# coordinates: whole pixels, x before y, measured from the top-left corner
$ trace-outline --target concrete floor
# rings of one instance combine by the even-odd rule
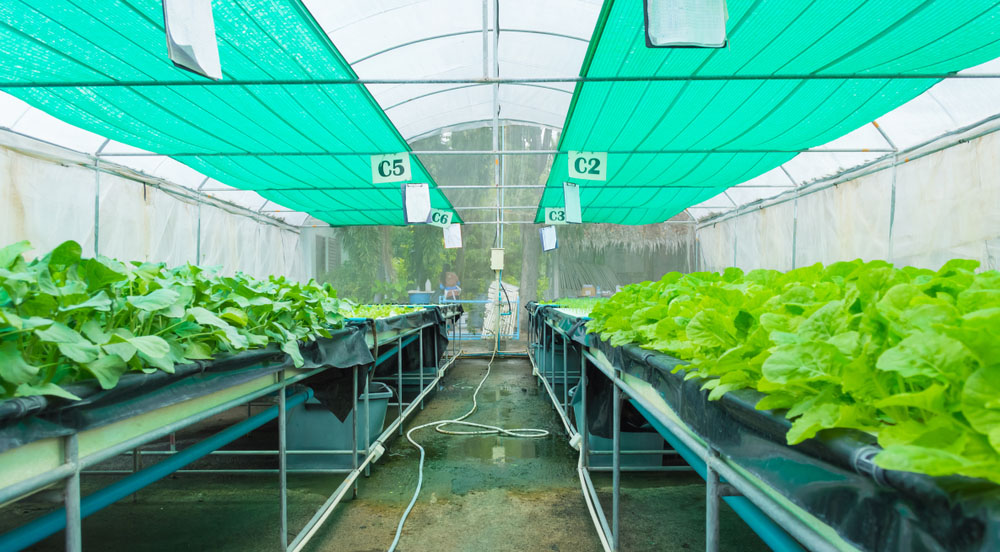
[[[404,529],[398,551],[597,551],[601,548],[583,500],[575,470],[577,453],[568,446],[555,413],[534,382],[527,360],[507,359],[494,362],[492,374],[480,394],[480,409],[470,420],[500,426],[542,428],[553,433],[548,438],[450,437],[425,429],[414,435],[428,450],[423,491]],[[84,520],[84,549],[111,552],[129,550],[275,550],[278,546],[276,477],[269,475],[207,475],[179,474],[140,491],[134,501],[124,500]],[[693,551],[704,547],[704,486],[694,473],[647,474],[623,473],[622,551]],[[399,519],[416,486],[418,452],[403,439],[396,439],[374,469],[371,478],[361,478],[358,498],[344,502],[331,516],[307,548],[312,551],[383,551],[390,545]],[[486,369],[486,358],[459,361],[449,372],[442,387],[407,427],[463,414],[469,407],[472,392]],[[294,474],[289,477],[289,528],[294,535],[339,483],[340,477]],[[722,506],[722,551],[755,551],[768,549],[728,507]],[[0,529],[12,528],[53,507],[51,492],[0,510]],[[605,505],[610,506],[610,477],[594,477]],[[31,550],[62,550],[61,534],[42,543]],[[84,478],[85,494],[107,483],[108,477]],[[255,440],[274,440],[263,430],[254,435]]]

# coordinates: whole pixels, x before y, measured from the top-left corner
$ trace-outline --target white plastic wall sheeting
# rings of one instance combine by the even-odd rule
[[[699,256],[698,263],[699,270],[720,271],[727,267],[738,266],[746,270],[761,268],[770,268],[780,270],[788,270],[792,268],[792,236],[794,231],[793,202],[777,205],[755,214],[732,218],[698,230],[697,235]]]
[[[786,270],[791,267],[790,251],[795,250],[795,266],[855,259],[887,259],[899,266],[907,265],[937,268],[950,259],[960,257],[980,260],[984,269],[1000,269],[1000,132],[994,132],[897,165],[895,177],[895,203],[892,196],[893,171],[891,167],[801,196],[796,201],[784,196],[782,201],[704,226],[697,231],[700,268],[717,271],[734,264],[745,269],[764,267]]]
[[[299,234],[257,222],[249,218],[232,214],[216,208],[202,206],[202,266],[222,266],[227,271],[240,271],[261,278],[271,275],[286,275],[295,280],[306,281],[311,275],[305,263],[298,260],[301,255]]]
[[[735,253],[733,249],[739,245],[734,234],[735,219],[728,219],[698,229],[696,233],[697,261],[697,270],[720,271],[726,267],[734,265]]]
[[[165,262],[169,267],[196,261],[197,239],[197,206],[179,201],[159,190],[127,179],[103,173],[100,179],[99,254],[125,260]]]
[[[41,255],[67,240],[77,240],[85,252],[93,252],[94,208],[94,172],[86,168],[62,165],[0,147],[0,247],[23,240],[30,241],[35,250],[27,253],[29,257]]]
[[[890,168],[799,198],[797,207],[796,266],[804,266],[818,262],[828,264],[833,262],[861,258],[865,260],[886,259],[889,254],[888,240],[891,199],[892,169]]]
[[[735,256],[736,265],[748,270],[760,268],[771,268],[779,270],[788,270],[792,268],[792,249],[786,246],[792,242],[794,219],[793,213],[794,203],[779,204],[755,217],[739,217],[734,220],[734,231],[739,241]]]
[[[165,262],[169,266],[197,262],[199,215],[201,219],[201,265],[220,266],[225,274],[241,271],[257,277],[282,274],[301,281],[312,277],[313,268],[305,254],[310,249],[297,232],[206,204],[201,206],[149,185],[102,171],[100,175],[100,202],[98,224],[99,254],[124,260]],[[85,256],[94,254],[96,171],[90,168],[43,155],[35,155],[0,147],[0,246],[26,239],[34,245],[34,255],[45,253],[67,239],[81,243]]]
[[[893,261],[902,264],[936,267],[951,258],[960,257],[978,259],[988,269],[1000,269],[1000,133],[993,133],[902,165],[898,168],[893,241]]]

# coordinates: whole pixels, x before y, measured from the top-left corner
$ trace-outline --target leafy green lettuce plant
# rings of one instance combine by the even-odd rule
[[[579,316],[588,316],[594,307],[599,302],[603,300],[601,298],[591,297],[578,297],[576,298],[560,298],[550,302],[541,302],[538,304],[547,305],[558,305],[561,309]]]
[[[29,262],[21,255],[32,248],[26,241],[0,248],[0,399],[36,395],[52,395],[72,399],[78,398],[63,388],[65,384],[93,378],[105,389],[114,387],[126,371],[152,372],[159,370],[172,373],[176,364],[210,359],[219,352],[235,352],[278,343],[299,367],[303,364],[298,342],[330,336],[330,330],[341,327],[343,318],[335,291],[328,285],[291,282],[282,277],[257,280],[243,274],[227,277],[191,264],[169,269],[160,263],[124,263],[103,257],[83,258],[79,244],[68,240],[49,253]]]
[[[936,475],[960,474],[1000,482],[1000,272],[976,272],[978,261],[955,259],[936,271],[908,267],[899,269],[884,261],[818,264],[782,273],[771,270],[742,271],[732,267],[721,273],[666,274],[660,281],[634,284],[593,308],[588,328],[616,346],[631,342],[690,361],[686,378],[700,378],[712,401],[735,389],[751,388],[764,394],[756,408],[782,411],[793,422],[786,441],[793,445],[831,428],[851,428],[876,434],[883,451],[874,459],[880,467]]]
[[[389,318],[402,315],[424,309],[422,307],[414,306],[388,304],[366,305],[359,305],[349,304],[345,301],[341,308],[341,314],[346,317],[353,318],[365,318],[376,319]]]

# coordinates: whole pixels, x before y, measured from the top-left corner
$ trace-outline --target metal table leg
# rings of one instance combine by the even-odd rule
[[[278,390],[278,432],[280,503],[280,551],[286,551],[288,544],[287,507],[287,467],[286,444],[286,425],[287,421],[286,404],[285,371],[281,370],[278,377],[281,384]]]
[[[353,372],[352,405],[352,416],[353,420],[352,427],[352,446],[351,444],[352,467],[355,472],[358,468],[358,426],[360,419],[358,409],[358,367],[354,365]],[[358,482],[355,478],[352,493],[352,498],[356,498],[358,493]],[[365,422],[366,428],[368,425],[367,412]],[[367,392],[366,394],[366,404],[367,402]]]
[[[577,423],[577,428],[581,435],[581,445],[583,453],[583,464],[584,468],[589,468],[590,453],[589,448],[589,429],[587,423],[587,396],[586,359],[581,353],[581,375],[577,391],[580,395],[581,407],[581,414],[580,419]]]
[[[618,551],[620,542],[619,535],[620,483],[620,434],[621,412],[621,391],[618,385],[618,376],[617,369],[614,373],[613,390],[612,398],[613,402],[613,464],[612,468],[613,480],[612,515],[612,544],[613,550]]]
[[[422,393],[424,386],[423,343],[423,327],[418,332],[418,359],[419,385],[418,389],[421,390],[417,393]],[[424,406],[424,399],[421,397],[420,404],[420,410],[423,410]]]
[[[65,506],[66,519],[65,540],[65,551],[70,552],[82,552],[82,526],[80,488],[80,470],[78,454],[78,435],[74,433],[64,438],[64,458],[65,462],[74,466],[74,473],[67,478],[63,493]]]
[[[717,552],[719,543],[719,478],[718,474],[712,467],[709,461],[706,465],[706,552]],[[709,448],[708,453],[710,457],[718,457],[718,453],[713,449]]]
[[[550,385],[554,396],[555,392],[556,377],[555,354],[556,338],[558,334],[553,326],[551,329],[551,347],[549,367],[549,374],[546,379]],[[555,402],[559,400],[554,398],[554,400],[552,407],[557,410]]]
[[[564,414],[568,413],[568,406],[569,402],[568,397],[568,368],[567,364],[568,360],[567,349],[567,339],[562,339],[563,367],[563,381],[564,385],[563,400],[563,410]]]
[[[402,369],[402,352],[403,346],[401,336],[397,341],[397,390],[398,416],[400,420],[399,429],[399,435],[403,436],[403,425],[402,421],[403,415],[403,392]]]
[[[364,403],[367,421],[371,419],[370,404],[369,395],[371,391],[371,372],[366,368],[365,388]],[[365,447],[366,455],[371,453],[371,444],[370,423],[366,423],[364,428],[365,434]],[[371,465],[370,463],[365,466],[365,477],[370,476],[371,472]]]

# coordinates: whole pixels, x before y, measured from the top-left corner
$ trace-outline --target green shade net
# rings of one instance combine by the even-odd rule
[[[372,185],[370,154],[408,152],[409,147],[364,86],[356,84],[311,84],[311,79],[346,80],[358,78],[299,0],[229,0],[212,2],[224,81],[254,82],[259,84],[211,85],[212,81],[174,67],[167,55],[161,0],[5,0],[0,3],[0,50],[3,54],[0,88],[61,120],[106,137],[159,154],[168,155],[225,184],[251,191],[290,209],[303,211],[333,225],[404,225],[400,183]],[[455,211],[416,157],[411,155],[412,181],[430,183],[432,207]],[[119,83],[123,86],[43,87],[43,83]],[[206,86],[132,85],[128,83],[205,82]],[[306,84],[267,84],[278,79]]]
[[[909,0],[729,0],[728,46],[720,49],[680,48],[648,48],[645,43],[643,0],[606,0],[580,74],[584,77],[834,75],[848,77],[861,74],[886,75],[887,79],[821,79],[755,80],[578,82],[559,144],[559,151],[674,151],[679,153],[609,153],[607,181],[571,180],[580,184],[583,221],[629,224],[658,223],[731,187],[778,167],[796,155],[795,151],[825,144],[871,121],[919,95],[939,81],[932,78],[890,78],[895,75],[938,75],[967,68],[1000,57],[1000,5],[994,0]],[[567,155],[556,157],[535,220],[543,222],[543,208],[563,206],[562,183],[568,180]]]

